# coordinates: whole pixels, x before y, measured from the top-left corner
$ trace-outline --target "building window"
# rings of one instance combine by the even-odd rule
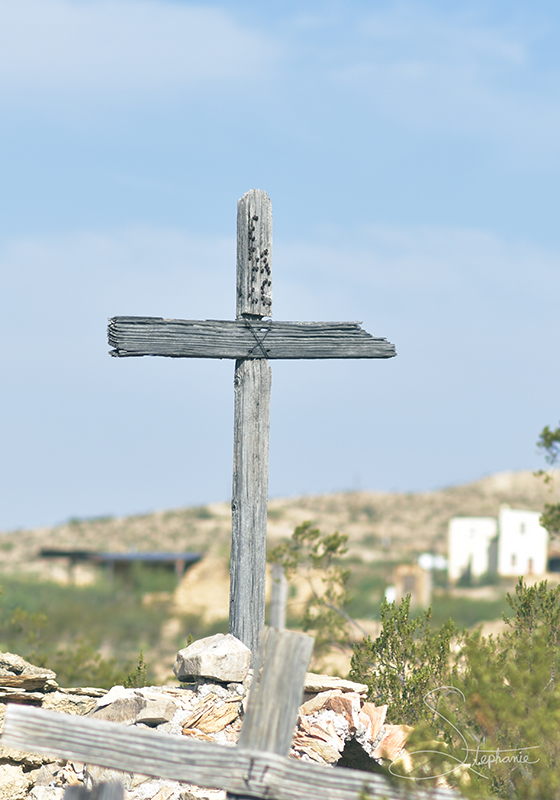
[[[511,555],[511,565],[512,567],[516,566],[516,555],[517,554],[513,553]]]
[[[524,521],[520,525],[520,533],[523,534],[524,534],[526,530]]]
[[[533,558],[529,558],[528,561],[528,570],[529,574],[533,574],[533,567],[534,561],[533,563]]]

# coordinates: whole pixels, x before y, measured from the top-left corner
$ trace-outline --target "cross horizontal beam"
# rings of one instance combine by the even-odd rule
[[[111,355],[118,357],[149,356],[163,356],[179,358],[260,359],[390,358],[396,355],[395,346],[383,338],[374,337],[363,329],[359,322],[293,322],[250,320],[223,321],[215,320],[198,321],[167,319],[156,317],[128,317],[120,316],[109,319],[108,334],[109,345],[113,348]]]

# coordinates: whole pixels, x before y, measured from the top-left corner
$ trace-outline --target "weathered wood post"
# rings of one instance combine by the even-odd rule
[[[122,784],[115,782],[101,783],[90,790],[83,786],[71,786],[66,789],[64,793],[64,800],[123,800],[124,796],[124,790]]]
[[[265,619],[266,533],[268,493],[269,423],[270,417],[271,371],[263,345],[257,334],[254,342],[262,357],[237,359],[235,366],[234,459],[232,505],[232,539],[231,554],[229,631],[255,651]],[[261,318],[272,315],[272,211],[270,199],[264,192],[252,190],[239,199],[237,222],[237,298],[236,317],[253,330]]]
[[[270,626],[275,628],[282,629],[286,627],[286,613],[288,589],[288,584],[283,565],[274,562],[271,566],[271,584],[270,621]]]
[[[271,753],[284,757],[288,756],[293,738],[303,693],[306,672],[311,658],[313,647],[313,638],[297,632],[269,628],[263,630],[258,655],[254,667],[254,676],[238,746],[245,751]],[[228,793],[228,797],[240,800],[251,800],[250,795],[239,795]]]

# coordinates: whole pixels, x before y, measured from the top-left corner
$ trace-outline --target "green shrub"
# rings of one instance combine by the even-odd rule
[[[383,602],[381,608],[382,631],[375,641],[368,637],[354,646],[349,678],[368,685],[368,699],[379,705],[388,703],[387,717],[390,722],[414,725],[421,720],[430,720],[433,714],[423,701],[426,694],[437,687],[450,684],[454,677],[454,671],[450,666],[451,641],[458,636],[458,631],[451,619],[438,629],[431,628],[431,608],[416,618],[410,616],[410,594],[399,604]]]
[[[140,651],[138,662],[136,668],[125,677],[123,681],[124,688],[140,688],[146,686],[147,672],[147,664],[145,663],[142,651]]]
[[[347,586],[349,571],[342,568],[341,557],[347,552],[346,545],[348,537],[337,532],[330,534],[321,534],[317,528],[313,528],[311,522],[307,521],[295,528],[290,540],[274,548],[269,557],[269,561],[283,565],[288,581],[296,572],[307,580],[311,591],[311,595],[305,606],[301,623],[303,630],[313,631],[315,636],[314,658],[316,664],[320,664],[323,656],[331,649],[347,645],[349,641],[349,625],[351,620],[345,608],[350,601]],[[322,586],[317,585],[317,571],[321,574],[320,582]]]
[[[398,707],[404,698],[411,698],[411,705],[419,719],[407,746],[415,769],[406,774],[403,761],[392,764],[391,771],[409,778],[426,779],[443,777],[466,796],[475,798],[493,796],[526,800],[557,800],[560,794],[560,682],[557,675],[560,641],[560,588],[549,589],[546,581],[529,588],[520,578],[514,594],[505,596],[510,608],[506,632],[496,637],[483,638],[479,631],[460,636],[456,653],[449,648],[447,666],[442,656],[448,642],[441,629],[435,647],[432,633],[426,625],[412,631],[418,638],[410,647],[411,628],[405,605],[388,609],[384,635],[365,649],[365,654],[373,650],[377,658],[368,674],[366,661],[357,661],[356,677],[369,677],[373,697],[383,689],[398,722],[406,721],[406,709]],[[392,682],[385,690],[386,676],[396,659],[394,650],[404,663],[398,684]],[[419,710],[418,701],[423,679],[427,690],[423,699],[426,711]],[[425,674],[419,667],[418,655],[424,653],[427,659]]]

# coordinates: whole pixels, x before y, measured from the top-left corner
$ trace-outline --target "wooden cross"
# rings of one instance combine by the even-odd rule
[[[359,800],[365,797],[393,800],[411,800],[411,790],[415,800],[457,800],[457,793],[445,788],[420,789],[407,780],[389,781],[384,775],[303,762],[288,757],[302,697],[306,671],[312,651],[313,639],[298,632],[268,629],[262,639],[238,746],[231,748],[182,736],[172,736],[149,730],[54,712],[23,705],[9,704],[2,733],[2,745],[22,751],[48,755],[114,769],[188,783],[198,786],[225,790],[239,799],[293,800],[298,797],[310,800]]]
[[[274,322],[270,319],[272,312],[272,212],[270,200],[264,191],[250,190],[239,200],[237,223],[237,312],[235,321],[203,321],[175,320],[147,317],[116,317],[109,320],[108,336],[113,356],[123,357],[144,356],[230,358],[236,360],[234,381],[235,393],[233,491],[232,500],[232,532],[229,630],[255,653],[265,615],[266,530],[268,491],[269,414],[271,378],[270,359],[367,358],[390,358],[396,354],[394,346],[384,339],[372,337],[355,322]]]

